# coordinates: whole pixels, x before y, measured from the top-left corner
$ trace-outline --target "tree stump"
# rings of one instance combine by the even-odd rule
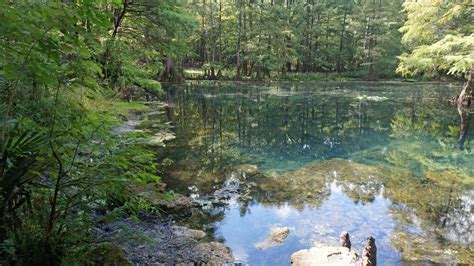
[[[342,233],[341,231],[340,238],[340,242],[342,247],[347,247],[350,251],[351,247],[351,243],[350,239],[349,234],[347,231],[343,231]]]
[[[362,257],[363,261],[362,265],[365,266],[375,266],[376,264],[376,253],[377,249],[375,243],[375,239],[371,236],[369,236],[367,240],[367,243],[364,249]]]

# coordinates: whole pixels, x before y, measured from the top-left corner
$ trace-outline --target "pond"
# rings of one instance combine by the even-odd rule
[[[176,136],[159,155],[168,163],[164,180],[169,189],[196,198],[203,198],[230,184],[237,184],[246,188],[241,196],[230,196],[225,205],[199,209],[190,217],[180,222],[207,231],[210,239],[222,241],[232,249],[236,260],[253,265],[289,265],[291,253],[317,245],[339,245],[339,233],[344,230],[349,232],[355,250],[360,254],[369,235],[376,239],[378,260],[382,265],[407,262],[436,263],[464,263],[473,264],[474,218],[473,212],[474,180],[473,130],[464,131],[466,138],[458,141],[460,130],[468,125],[466,118],[461,122],[459,111],[446,100],[460,91],[461,85],[425,83],[304,82],[288,83],[193,83],[167,88],[167,100],[169,105],[164,114]],[[288,227],[290,231],[287,240],[280,245],[259,249],[256,244],[265,240],[270,229],[276,227]]]

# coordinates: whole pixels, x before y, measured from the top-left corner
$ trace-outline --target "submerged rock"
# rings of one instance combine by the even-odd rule
[[[270,231],[268,237],[265,241],[255,244],[255,247],[259,249],[265,249],[269,247],[280,245],[285,241],[289,234],[289,229],[285,227],[281,228],[277,227],[270,229]]]
[[[286,202],[298,209],[303,209],[305,205],[310,205],[313,207],[321,206],[325,200],[329,198],[331,191],[331,184],[334,182],[341,187],[344,193],[355,201],[368,202],[373,201],[376,195],[380,194],[383,182],[388,178],[389,172],[384,168],[369,166],[341,159],[333,159],[326,161],[317,161],[306,165],[294,171],[272,176],[257,180],[258,186],[263,192],[264,197],[259,200],[265,204],[270,204]]]
[[[342,266],[347,265],[360,265],[360,259],[359,255],[355,252],[350,250],[346,247],[340,247],[320,246],[302,250],[296,252],[291,255],[291,264],[300,266],[319,265],[338,265]]]
[[[250,176],[258,174],[258,169],[257,165],[249,164],[243,164],[235,167],[236,171],[240,172],[247,175],[251,175]]]

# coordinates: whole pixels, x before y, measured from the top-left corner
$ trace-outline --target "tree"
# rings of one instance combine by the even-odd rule
[[[127,192],[128,183],[159,183],[154,151],[147,151],[140,143],[126,143],[112,134],[112,130],[119,122],[117,116],[126,114],[114,100],[117,95],[121,98],[129,98],[134,88],[158,92],[161,86],[157,80],[165,58],[180,56],[187,45],[182,36],[193,28],[194,20],[184,13],[183,6],[175,1],[127,0],[23,1],[0,1],[0,126],[0,264],[12,265],[59,265],[64,258],[84,247],[83,242],[92,247],[88,239],[93,211],[102,208],[111,212],[110,203],[132,206],[134,196]],[[75,263],[82,264],[80,258],[74,258]]]
[[[296,72],[341,72],[352,71],[371,72],[362,74],[373,79],[392,76],[398,63],[396,56],[400,54],[400,41],[401,35],[398,31],[404,17],[399,15],[402,0],[391,1],[385,0],[344,1],[284,0],[242,0],[228,1],[205,0],[201,1],[192,1],[187,8],[200,22],[200,29],[188,40],[194,52],[187,55],[188,66],[200,66],[204,72],[204,78],[215,79],[221,77],[212,73],[217,69],[234,69],[235,77],[258,79],[284,77]]]
[[[159,92],[161,88],[156,79],[167,81],[180,81],[182,77],[174,63],[177,58],[187,53],[188,49],[185,40],[185,36],[193,32],[196,20],[187,14],[181,1],[169,0],[163,1],[141,0],[132,1],[128,0],[121,0],[119,4],[113,8],[113,30],[108,40],[108,44],[102,60],[105,74],[105,79],[110,86],[128,95],[131,87],[137,87],[152,92]]]
[[[474,26],[472,23],[472,15],[474,11],[474,6],[470,0],[459,1],[426,0],[417,2],[407,1],[404,4],[404,9],[408,16],[404,26],[399,30],[404,33],[402,41],[408,48],[410,52],[402,54],[400,58],[401,61],[397,71],[404,75],[416,75],[423,74],[427,76],[433,76],[439,74],[446,74],[459,77],[467,73],[468,81],[456,101],[458,105],[467,106],[471,105],[472,93],[474,86]]]

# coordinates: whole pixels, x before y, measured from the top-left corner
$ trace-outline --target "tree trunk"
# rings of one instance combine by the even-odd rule
[[[374,62],[373,49],[375,46],[375,42],[373,34],[373,30],[374,26],[371,24],[375,23],[373,21],[375,16],[373,15],[367,17],[366,31],[365,38],[365,43],[366,41],[365,47],[367,55],[368,65],[368,72],[366,78],[366,80],[370,81],[374,81],[376,77],[375,76]]]
[[[238,29],[237,48],[237,54],[236,52],[237,58],[237,63],[236,61],[237,66],[236,75],[236,79],[240,79],[241,73],[241,60],[240,56],[241,50],[241,43],[242,25],[242,0],[240,0],[239,5],[239,18]]]
[[[214,11],[213,0],[212,0],[209,2],[210,16],[210,32],[211,56],[210,63],[211,61],[211,66],[215,66],[214,65],[215,63],[216,51],[216,40],[214,27],[215,27]],[[211,76],[214,80],[215,79],[214,68],[212,67],[211,69]]]
[[[127,12],[127,8],[129,3],[130,4],[128,0],[124,0],[126,1],[123,1],[123,6],[122,8],[118,8],[114,10],[114,14],[113,23],[114,28],[112,34],[112,40],[116,36],[123,20],[125,15]]]
[[[466,108],[459,106],[458,107],[458,111],[461,119],[461,123],[460,128],[458,139],[459,148],[462,150],[464,149],[464,145],[469,127],[470,121],[470,114],[468,110],[466,110]]]
[[[218,29],[219,41],[218,58],[219,63],[222,63],[222,0],[219,0],[219,24]]]
[[[473,96],[474,84],[474,65],[471,65],[471,67],[468,75],[468,79],[463,89],[457,98],[456,102],[459,108],[469,108],[471,105]]]
[[[165,62],[165,68],[161,74],[160,77],[160,81],[171,82],[179,82],[183,81],[183,77],[182,76],[176,69],[174,65],[172,57],[168,55]]]
[[[342,27],[340,38],[339,49],[336,65],[336,70],[337,72],[341,72],[342,68],[342,64],[341,62],[342,58],[343,44],[344,36],[346,25],[346,23],[347,11],[344,11]]]
[[[458,110],[461,120],[460,130],[458,139],[458,143],[461,150],[464,149],[464,143],[466,139],[469,126],[470,122],[470,113],[468,109],[471,107],[473,95],[474,85],[474,65],[472,65],[468,74],[468,79],[463,89],[460,94],[456,98],[456,102]]]
[[[368,69],[368,73],[366,77],[366,80],[370,81],[374,81],[376,79],[375,77],[374,64],[371,59],[371,61],[369,63]]]
[[[201,27],[200,46],[200,59],[202,64],[204,64],[205,63],[207,59],[206,42],[206,35],[207,35],[205,27],[206,6],[206,4],[205,0],[203,0],[202,3],[202,14]]]

